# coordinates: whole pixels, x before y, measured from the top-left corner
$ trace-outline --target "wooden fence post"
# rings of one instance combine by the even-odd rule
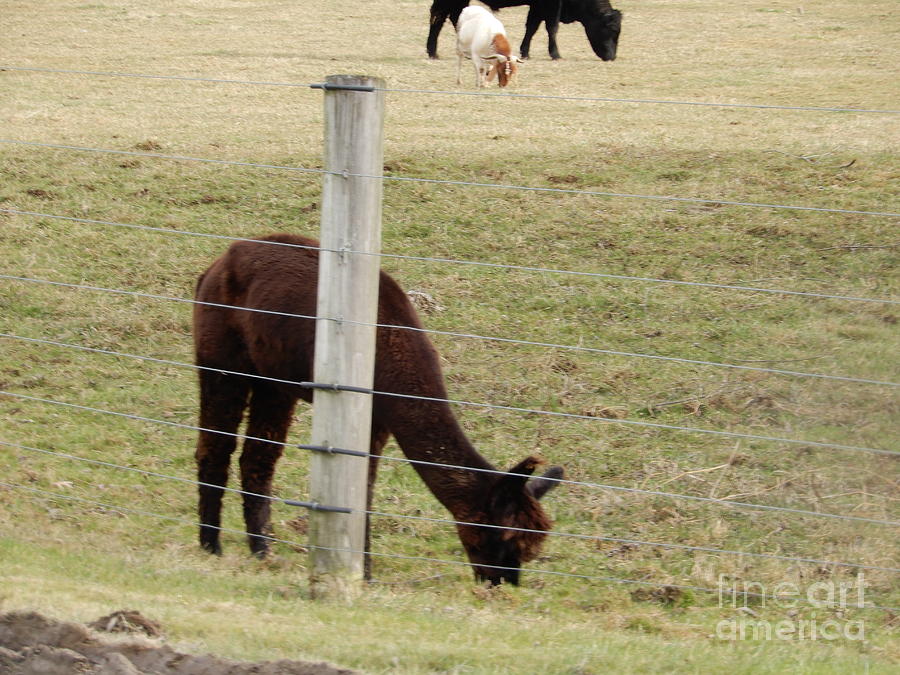
[[[325,170],[322,199],[316,342],[313,378],[316,383],[371,388],[373,383],[375,332],[377,313],[382,191],[384,83],[375,77],[337,75],[327,77],[325,86]],[[314,453],[311,459],[310,498],[314,503],[351,508],[353,513],[310,512],[310,586],[313,597],[349,599],[361,588],[364,564],[364,543],[368,458],[350,455]],[[368,452],[369,448],[372,394],[315,389],[313,407],[312,444]]]

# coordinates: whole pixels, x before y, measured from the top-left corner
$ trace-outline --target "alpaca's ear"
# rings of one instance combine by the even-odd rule
[[[525,474],[532,475],[537,466],[543,463],[544,461],[534,456],[529,456],[507,471],[511,474]]]
[[[539,500],[549,491],[557,486],[560,479],[562,479],[564,472],[563,468],[559,466],[552,466],[541,476],[530,481],[526,486],[526,491],[535,499]]]
[[[527,490],[527,482],[537,466],[542,463],[542,460],[533,456],[529,456],[508,470],[507,474],[503,475],[495,485],[494,490],[494,494],[520,494],[523,490]]]

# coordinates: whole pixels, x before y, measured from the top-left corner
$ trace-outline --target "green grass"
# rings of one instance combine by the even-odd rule
[[[26,604],[54,615],[93,617],[113,606],[151,607],[176,648],[245,659],[324,658],[371,672],[502,672],[591,673],[626,667],[633,672],[711,672],[727,668],[738,673],[814,672],[837,673],[868,666],[870,672],[891,672],[879,662],[880,648],[864,643],[860,652],[853,641],[824,648],[814,643],[767,642],[764,658],[757,642],[707,640],[704,613],[691,606],[666,609],[632,600],[626,592],[608,593],[590,589],[576,597],[549,599],[546,589],[474,589],[462,575],[421,585],[372,586],[354,606],[311,601],[304,597],[305,581],[290,562],[280,557],[265,564],[263,574],[245,558],[233,555],[213,561],[178,543],[151,552],[140,546],[119,550],[115,556],[87,548],[68,537],[69,527],[56,528],[64,538],[49,545],[20,536],[0,539],[8,585],[0,608]]]
[[[227,533],[221,561],[199,554],[192,526],[124,511],[134,509],[193,522],[196,494],[191,486],[5,446],[0,451],[2,481],[108,504],[111,508],[0,488],[3,608],[35,607],[59,617],[86,621],[128,604],[163,622],[169,639],[193,651],[212,650],[235,658],[322,657],[371,672],[580,672],[631,671],[886,672],[897,666],[896,617],[879,610],[842,616],[865,619],[867,641],[720,641],[715,625],[742,615],[701,591],[666,597],[667,583],[715,588],[720,579],[766,584],[857,581],[852,569],[589,540],[551,539],[519,589],[477,590],[465,566],[378,557],[373,585],[351,609],[306,599],[304,515],[283,505],[274,508],[275,535],[298,544],[279,544],[269,563],[250,561],[241,536]],[[464,428],[484,455],[503,468],[538,450],[577,480],[897,521],[897,460],[879,455],[622,425],[618,419],[896,450],[898,403],[895,388],[435,335],[453,399],[593,416],[577,420],[472,407],[458,408]],[[620,193],[896,213],[898,120],[888,115],[390,93],[387,98],[385,172],[390,175]],[[897,298],[896,218],[385,181],[383,248],[386,252],[651,278],[780,288],[843,296]],[[408,288],[430,293],[444,309],[422,317],[430,329],[898,382],[896,307],[888,305],[385,258],[384,267]],[[424,60],[427,2],[164,2],[153,8],[125,0],[110,3],[14,2],[6,13],[10,65],[304,83],[342,72],[366,72],[399,89],[453,89],[452,31],[445,28],[437,63]],[[897,109],[896,90],[884,65],[895,55],[897,20],[886,0],[847,13],[826,2],[737,6],[719,1],[628,3],[619,60],[606,65],[593,58],[579,26],[561,27],[562,63],[549,62],[539,34],[515,93]],[[322,165],[322,92],[291,88],[66,75],[0,71],[0,111],[7,139],[303,167]],[[321,178],[312,174],[4,144],[0,146],[0,208],[238,237],[286,231],[317,235]],[[895,530],[889,527],[719,506],[571,485],[546,499],[558,531],[898,567]],[[0,273],[189,299],[197,276],[228,244],[220,240],[0,212]],[[191,363],[190,306],[186,303],[4,280],[0,284],[0,332]],[[196,420],[195,374],[188,369],[4,338],[0,355],[0,389],[191,426]],[[0,398],[0,440],[185,478],[194,477],[191,431],[9,397]],[[416,520],[377,519],[373,551],[464,561],[453,527]],[[375,508],[399,514],[448,517],[407,465],[386,460],[380,476]],[[308,456],[291,450],[278,466],[276,495],[304,499]],[[896,574],[866,570],[867,601],[900,607]],[[538,574],[538,569],[649,582],[648,586],[605,583]],[[501,13],[514,44],[521,36],[525,10]],[[311,412],[299,407],[291,440],[305,441]],[[242,528],[238,501],[226,498],[226,526]],[[754,609],[766,620],[798,619],[772,607]]]

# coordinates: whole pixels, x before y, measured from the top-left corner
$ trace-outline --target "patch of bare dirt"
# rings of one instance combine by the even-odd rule
[[[354,675],[355,671],[338,668],[328,664],[286,660],[250,663],[233,661],[209,655],[197,656],[177,652],[157,639],[162,633],[161,625],[132,610],[123,610],[105,616],[86,626],[80,624],[51,620],[35,612],[19,611],[0,614],[0,673],[7,675],[309,675]],[[99,631],[141,635],[126,639],[104,638]]]

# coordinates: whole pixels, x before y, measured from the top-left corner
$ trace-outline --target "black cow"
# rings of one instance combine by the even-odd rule
[[[559,59],[560,55],[557,47],[556,36],[560,20],[564,23],[581,22],[595,54],[606,62],[616,59],[617,44],[621,28],[622,13],[611,6],[609,0],[534,0],[524,2],[511,0],[482,0],[494,11],[508,6],[529,5],[525,33],[520,50],[522,58],[528,58],[531,41],[541,22],[545,23],[549,40],[549,52],[552,59]],[[427,43],[428,57],[437,58],[437,38],[447,18],[456,26],[460,13],[469,4],[469,0],[433,0],[430,12],[430,28]]]

